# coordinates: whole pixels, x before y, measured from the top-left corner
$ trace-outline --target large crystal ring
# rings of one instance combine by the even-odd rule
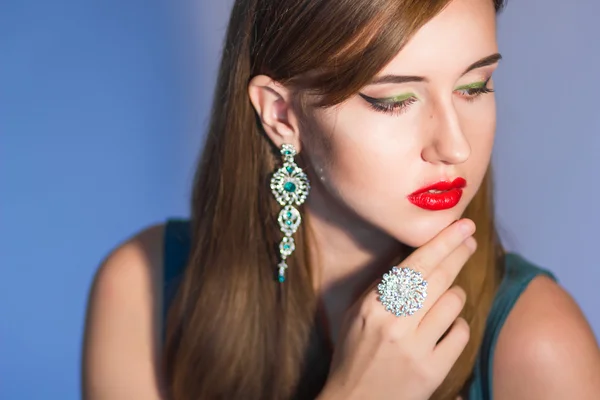
[[[386,309],[397,316],[408,316],[412,315],[422,307],[427,294],[427,281],[423,279],[421,273],[408,267],[393,267],[389,272],[383,275],[382,281],[378,286],[379,299]]]

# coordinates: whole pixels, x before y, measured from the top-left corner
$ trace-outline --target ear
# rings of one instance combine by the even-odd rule
[[[251,79],[248,88],[249,97],[259,117],[265,131],[268,136],[275,145],[280,148],[282,144],[292,144],[299,154],[301,145],[299,135],[298,122],[292,106],[291,92],[287,88],[265,75],[258,75]]]

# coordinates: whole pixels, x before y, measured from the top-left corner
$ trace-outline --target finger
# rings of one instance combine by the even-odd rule
[[[427,279],[427,295],[422,308],[419,312],[423,313],[427,313],[431,308],[453,283],[459,273],[470,257],[476,250],[477,244],[474,238],[470,237],[454,251],[431,273]]]
[[[417,249],[408,257],[402,262],[400,266],[407,266],[422,273],[426,277],[446,258],[470,236],[475,232],[475,224],[470,220],[465,218],[455,222],[443,230],[435,237],[427,243]]]
[[[455,363],[469,341],[470,335],[470,328],[465,319],[458,317],[446,335],[434,349],[433,354],[434,362],[445,372],[449,371]]]
[[[432,350],[436,344],[448,329],[454,322],[459,315],[464,306],[466,299],[466,293],[462,288],[455,286],[444,293],[424,316],[417,328],[417,335],[430,345]]]
[[[463,255],[468,248],[463,237],[465,233],[474,231],[475,227],[473,222],[468,219],[462,219],[451,225],[426,244],[415,251],[400,264],[400,268],[404,265],[420,272],[425,275],[424,271],[429,270],[433,271],[439,269],[439,265],[443,261],[451,265],[450,272],[446,273],[447,278],[445,282],[433,284],[442,288],[435,290],[431,293],[429,281],[428,284],[428,295],[424,302],[424,309],[427,305],[431,306],[444,291],[450,286],[461,267],[468,258]],[[373,310],[372,304],[377,303],[381,307],[377,286],[382,280],[378,280],[364,293],[358,301],[364,305],[368,305],[370,310]],[[426,310],[419,310],[416,314],[423,315]],[[445,274],[440,274],[436,280],[441,280]],[[424,264],[431,264],[431,267],[425,267]],[[456,275],[451,273],[456,270]],[[465,227],[460,225],[465,223]]]
[[[447,290],[451,286],[459,272],[476,249],[476,242],[473,237],[469,237],[453,251],[435,268],[427,279],[427,295],[423,300],[422,307],[414,315],[416,322],[419,323],[430,309]],[[366,305],[377,301],[380,305],[378,289],[374,286],[366,295],[363,299]]]
[[[421,306],[412,316],[410,325],[416,327],[421,324],[431,311],[432,307],[438,306],[446,310],[437,311],[429,318],[444,326],[441,332],[433,340],[431,335],[427,340],[433,345],[446,329],[454,320],[462,308],[463,299],[459,301],[457,313],[453,313],[452,300],[445,299],[441,301],[443,296],[449,297],[461,289],[454,289],[454,292],[446,294],[457,275],[475,249],[475,241],[471,236],[466,242],[461,245],[434,270],[426,284],[426,293],[423,294]],[[379,288],[375,288],[362,300],[362,309],[368,313],[373,312],[377,314],[387,314],[387,310],[380,299]],[[412,295],[417,296],[416,292],[423,292],[419,283],[419,288]],[[437,330],[434,329],[433,337]]]

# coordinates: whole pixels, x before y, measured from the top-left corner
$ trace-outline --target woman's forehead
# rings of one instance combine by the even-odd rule
[[[447,7],[418,30],[403,48],[382,70],[380,74],[413,75],[438,74],[443,71],[462,74],[469,65],[498,51],[496,36],[496,14],[492,0],[452,0]]]

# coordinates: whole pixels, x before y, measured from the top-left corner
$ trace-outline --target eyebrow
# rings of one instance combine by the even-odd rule
[[[410,82],[425,82],[428,80],[424,77],[420,76],[411,76],[389,75],[390,74],[376,77],[369,82],[367,86],[369,85],[386,84],[391,83],[398,84]],[[479,60],[470,65],[462,74],[461,76],[475,69],[476,69],[495,64],[502,59],[501,53],[495,53]]]

